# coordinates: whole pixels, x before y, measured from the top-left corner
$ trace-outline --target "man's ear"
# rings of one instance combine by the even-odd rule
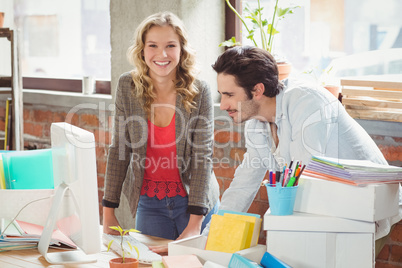
[[[254,86],[253,97],[257,99],[257,100],[261,98],[262,97],[265,90],[265,87],[263,83],[259,83]]]

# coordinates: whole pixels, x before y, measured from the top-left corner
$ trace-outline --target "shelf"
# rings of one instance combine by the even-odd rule
[[[12,78],[8,76],[9,77],[0,77],[0,87],[10,87],[11,89],[12,83]]]
[[[358,119],[402,122],[402,80],[400,75],[383,75],[379,76],[370,76],[346,78],[341,79],[342,91],[342,103],[347,111],[353,118]]]
[[[0,89],[0,94],[7,94],[11,95],[12,94],[12,90],[10,89]]]
[[[11,32],[9,28],[0,28],[0,37],[5,37],[10,41],[11,41],[12,35],[12,30]]]
[[[7,140],[7,145],[10,150],[23,150],[23,107],[22,80],[20,72],[19,52],[19,48],[17,44],[18,38],[14,30],[7,28],[0,28],[0,38],[6,38],[10,43],[10,56],[11,54],[10,71],[11,75],[0,74],[0,94],[6,94],[10,95],[11,104],[10,102],[9,120],[7,120],[11,125],[6,129],[9,133]],[[5,51],[6,50],[2,45],[1,49]]]

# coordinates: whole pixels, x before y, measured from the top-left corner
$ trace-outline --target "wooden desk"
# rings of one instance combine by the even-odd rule
[[[109,260],[118,256],[117,254],[111,251],[107,253],[107,247],[102,244],[101,252],[97,254],[97,259],[98,259],[96,263],[84,264],[57,265],[53,265],[48,263],[43,256],[41,256],[37,249],[18,250],[12,251],[0,252],[0,267],[4,268],[19,267],[27,267],[31,268],[40,267],[53,267],[51,268],[62,267],[95,267],[104,268],[109,267]],[[134,233],[130,233],[141,242],[147,245],[162,245],[172,241],[167,239]],[[139,267],[152,267],[152,265],[140,264]],[[50,252],[56,252],[60,250],[50,249]]]

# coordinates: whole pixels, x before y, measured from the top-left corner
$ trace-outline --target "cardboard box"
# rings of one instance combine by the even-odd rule
[[[300,179],[294,207],[294,211],[308,213],[338,217],[357,220],[372,222],[397,215],[399,211],[399,183],[385,184],[372,184],[365,186],[359,187],[331,181],[302,176]]]
[[[232,254],[228,253],[206,250],[204,249],[207,241],[207,237],[202,235],[198,235],[200,236],[195,236],[185,239],[172,242],[168,244],[168,255],[179,255],[194,254],[199,257],[199,258],[203,264],[207,261],[210,261],[227,267],[230,261]],[[238,254],[258,263],[260,263],[262,257],[266,251],[266,245],[258,245],[253,247],[236,252]]]
[[[293,215],[285,216],[272,216],[268,211],[264,217],[264,228],[267,232],[267,251],[290,266],[299,268],[344,267],[374,267],[375,259],[375,223],[371,222],[359,221],[334,217],[295,212]]]

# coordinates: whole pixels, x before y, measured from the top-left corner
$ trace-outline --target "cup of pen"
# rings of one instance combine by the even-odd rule
[[[281,185],[269,184],[264,184],[267,188],[268,199],[271,213],[271,215],[292,215],[296,197],[298,186],[284,187],[279,186]]]

